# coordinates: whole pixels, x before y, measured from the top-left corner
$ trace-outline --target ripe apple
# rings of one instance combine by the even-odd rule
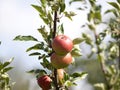
[[[53,40],[52,45],[53,50],[58,54],[60,55],[64,55],[68,53],[72,50],[73,46],[73,42],[72,41],[68,36],[64,35],[60,35],[56,36]]]
[[[45,75],[42,76],[37,79],[38,86],[39,85],[42,89],[43,90],[49,90],[51,85],[52,80],[51,79],[49,76]]]
[[[63,56],[59,55],[55,53],[54,52],[51,56],[51,60],[50,58],[51,62],[51,63],[53,66],[54,67],[57,69],[65,68],[66,67],[70,64],[72,63],[72,55],[69,53]]]

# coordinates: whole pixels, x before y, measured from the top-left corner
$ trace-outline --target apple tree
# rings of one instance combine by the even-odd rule
[[[101,70],[103,74],[103,76],[104,82],[99,83],[94,83],[96,90],[119,90],[120,88],[120,0],[117,0],[113,2],[108,2],[106,3],[114,8],[110,9],[107,9],[104,13],[104,14],[100,11],[102,11],[102,5],[97,3],[97,0],[81,0],[85,2],[82,7],[81,5],[78,9],[81,10],[86,10],[88,11],[87,16],[87,20],[86,24],[85,24],[81,27],[84,29],[88,28],[86,29],[92,34],[88,34],[84,32],[82,34],[82,38],[86,40],[85,41],[86,47],[88,44],[91,48],[91,52],[88,56],[89,60],[91,58],[89,57],[95,56],[100,66]],[[108,18],[109,21],[105,21],[104,18],[104,16],[110,14],[108,13],[112,13],[113,17]],[[71,5],[74,1],[75,2],[80,0],[72,0]]]
[[[8,71],[9,71],[14,67],[9,66],[13,60],[13,58],[8,61],[2,62],[0,59],[0,90],[12,90],[11,86],[15,85],[13,84],[15,83],[11,83],[11,79],[8,73]],[[1,45],[1,41],[0,43]]]
[[[44,25],[40,25],[40,28],[38,28],[38,33],[40,33],[43,39],[44,40],[38,39],[37,39],[33,36],[30,35],[26,36],[19,35],[14,38],[14,40],[27,41],[34,41],[36,44],[33,46],[29,47],[25,52],[34,51],[28,55],[31,56],[38,56],[38,60],[40,60],[40,65],[45,69],[39,68],[36,70],[30,70],[29,73],[35,73],[37,78],[38,85],[44,90],[54,89],[57,90],[68,90],[69,87],[73,85],[76,85],[75,80],[77,79],[81,79],[85,77],[87,75],[86,72],[75,72],[71,74],[70,75],[67,71],[68,68],[67,67],[73,64],[74,64],[75,59],[73,58],[78,57],[82,56],[81,55],[79,45],[83,40],[80,38],[76,38],[72,40],[67,36],[64,33],[64,24],[61,20],[61,18],[65,17],[71,20],[72,20],[72,17],[76,15],[74,12],[70,11],[66,11],[66,7],[65,0],[39,0],[39,4],[41,5],[32,5],[32,7],[36,9],[38,11],[40,18],[43,21]]]

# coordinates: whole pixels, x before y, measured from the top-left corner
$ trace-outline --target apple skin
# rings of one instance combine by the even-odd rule
[[[42,89],[43,90],[49,90],[51,85],[52,80],[51,79],[49,76],[45,75],[42,76],[37,79],[38,86],[39,85]]]
[[[59,82],[60,85],[64,84],[63,83],[65,70],[63,69],[57,69],[57,75]]]
[[[68,36],[64,35],[60,35],[56,36],[53,40],[52,44],[51,44],[53,49],[56,53],[60,55],[64,55],[68,53],[72,50],[73,46],[73,42],[72,41]]]
[[[54,68],[59,69],[67,67],[68,65],[72,63],[72,55],[69,53],[63,56],[61,56],[55,53],[53,53],[50,58],[51,62],[51,64],[52,64]]]

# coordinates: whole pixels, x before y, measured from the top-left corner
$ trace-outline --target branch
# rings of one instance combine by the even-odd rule
[[[109,84],[106,76],[106,72],[104,64],[102,60],[99,60],[101,69],[103,73],[105,80],[107,88],[107,90],[109,90],[110,89],[110,85]],[[97,43],[98,36],[95,30],[94,31],[94,36]],[[99,48],[99,46],[96,42],[97,50],[98,50],[97,53],[98,57],[100,55]]]
[[[54,14],[54,20],[53,33],[53,38],[52,36],[53,40],[56,35],[57,25],[57,11],[55,11]],[[54,68],[54,81],[55,87],[56,89],[54,90],[59,90],[58,84],[57,73],[57,69]]]
[[[54,38],[56,34],[57,24],[57,11],[55,11],[54,14],[54,20],[53,33],[53,38]]]

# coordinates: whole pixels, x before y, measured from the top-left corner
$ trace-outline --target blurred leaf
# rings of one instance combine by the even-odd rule
[[[92,10],[91,9],[87,16],[87,18],[89,22],[94,18],[94,14]]]
[[[63,24],[62,24],[58,26],[58,30],[57,34],[59,35],[60,34],[64,34],[64,29]]]
[[[70,0],[69,4],[71,5],[73,2],[78,2],[81,1],[79,2],[84,1],[86,0]]]
[[[85,41],[87,44],[92,46],[93,44],[93,42],[90,35],[88,34],[82,33],[82,37],[86,40]]]
[[[94,86],[96,89],[97,90],[106,90],[105,85],[104,83],[98,83],[94,84]]]
[[[2,68],[3,68],[9,65],[10,63],[11,65],[11,61],[12,62],[14,58],[12,58],[8,61],[7,61],[4,63]]]
[[[29,54],[29,56],[41,55],[42,54],[38,52],[34,52],[34,53]]]
[[[75,38],[74,40],[73,38],[73,43],[74,45],[79,44],[85,40],[82,38]]]
[[[68,80],[68,81],[65,82],[65,86],[67,86],[68,87],[77,85],[77,84]]]
[[[14,40],[25,41],[39,41],[37,39],[32,36],[23,36],[19,35],[15,37]]]
[[[117,17],[118,15],[119,17],[118,11],[117,13],[115,9],[108,9],[105,13],[105,14],[112,13]]]
[[[43,67],[48,69],[49,70],[53,69],[52,68],[52,66],[50,62],[48,61],[46,57],[44,57],[43,59],[43,63],[42,61],[41,64]]]
[[[74,12],[70,11],[71,12],[64,12],[65,16],[69,18],[71,21],[72,19],[72,17],[76,15]]]
[[[30,5],[37,10],[40,14],[41,15],[45,15],[45,13],[43,9],[42,8],[42,7],[35,5]]]
[[[78,57],[82,55],[81,51],[79,47],[79,45],[74,45],[73,50],[72,48],[71,55],[74,57]]]
[[[117,1],[120,5],[120,0],[118,0]]]
[[[76,72],[74,73],[71,75],[69,75],[75,79],[76,78],[84,79],[87,75],[87,73],[85,72],[78,72],[80,73]]]
[[[44,47],[44,44],[37,44],[27,49],[26,52],[33,50],[41,50],[42,49],[43,51]]]
[[[87,24],[90,30],[95,30],[95,27],[91,24]]]
[[[6,67],[8,68],[4,68],[3,71],[3,72],[7,72],[12,69],[14,68],[12,67]]]
[[[41,76],[47,74],[47,72],[45,70],[41,69],[37,69],[35,70],[31,70],[26,73],[29,73],[38,74],[38,76]]]
[[[1,42],[0,40],[0,44],[1,46]]]
[[[45,28],[45,26],[41,26],[38,30],[40,34],[41,32],[41,34],[45,41],[47,41],[48,33]]]
[[[65,2],[61,2],[60,5],[60,13],[64,12],[65,8],[66,7]]]
[[[120,10],[120,7],[117,3],[113,2],[108,2],[108,4],[109,4],[118,10]]]
[[[95,4],[96,0],[89,0],[89,4],[90,3],[92,7],[96,5]]]

